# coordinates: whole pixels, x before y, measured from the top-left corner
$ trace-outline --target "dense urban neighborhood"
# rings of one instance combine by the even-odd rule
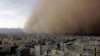
[[[100,56],[100,37],[90,36],[74,36],[58,35],[53,35],[37,34],[32,35],[34,34],[1,34],[0,37],[0,56]]]

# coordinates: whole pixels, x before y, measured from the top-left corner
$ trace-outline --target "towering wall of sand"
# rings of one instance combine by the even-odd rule
[[[75,35],[100,35],[100,0],[39,0],[39,2],[36,7],[27,23],[26,22],[25,28],[25,32],[32,33],[47,34],[60,34]]]

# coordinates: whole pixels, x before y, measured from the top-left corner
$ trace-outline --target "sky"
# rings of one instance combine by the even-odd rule
[[[24,26],[26,21],[27,21],[30,14],[31,14],[31,10],[33,10],[33,7],[34,9],[37,1],[35,0],[0,0],[0,28],[22,28],[22,30]]]

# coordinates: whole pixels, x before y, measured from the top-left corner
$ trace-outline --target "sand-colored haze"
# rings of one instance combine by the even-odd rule
[[[33,12],[30,18],[26,24],[25,27],[25,32],[32,33],[47,34],[60,34],[75,35],[100,35],[100,0],[39,0],[39,2],[37,6]]]

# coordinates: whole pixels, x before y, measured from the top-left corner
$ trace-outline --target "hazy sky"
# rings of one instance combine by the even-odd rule
[[[28,18],[28,16],[29,16],[32,9],[33,8],[35,7],[36,1],[37,0],[0,0],[0,28],[23,28],[23,27],[25,23]]]

